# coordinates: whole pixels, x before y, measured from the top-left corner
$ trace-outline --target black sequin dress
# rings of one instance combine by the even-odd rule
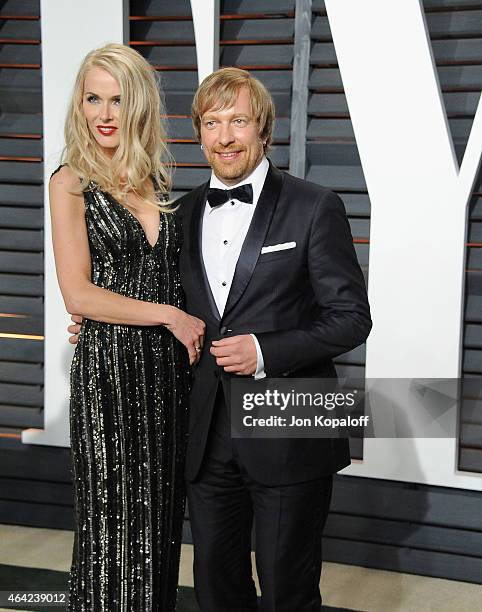
[[[189,384],[189,367],[187,351],[166,328],[109,324],[85,319],[71,366],[70,419],[76,526],[70,581],[70,610],[77,612],[169,612],[175,609],[184,503],[184,484],[183,480]],[[161,213],[158,241],[151,247],[139,221],[120,203],[91,183],[93,190],[84,192],[85,213],[92,264],[92,282],[104,288],[139,300],[170,304],[183,309],[183,295],[178,268],[181,237],[175,213]]]

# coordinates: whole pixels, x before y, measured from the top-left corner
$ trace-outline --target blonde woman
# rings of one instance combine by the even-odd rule
[[[170,185],[165,137],[160,118],[163,112],[154,70],[141,55],[126,46],[111,43],[88,54],[79,70],[66,120],[64,162],[52,176],[49,187],[54,250],[59,283],[68,312],[84,318],[71,369],[71,439],[75,504],[75,537],[70,585],[70,610],[108,612],[135,610],[167,612],[175,609],[184,500],[183,479],[190,363],[198,361],[203,342],[204,322],[185,313],[177,261],[182,240],[175,212],[167,202]]]

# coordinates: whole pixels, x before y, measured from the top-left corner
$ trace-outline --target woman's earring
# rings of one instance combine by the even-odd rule
[[[201,150],[203,150],[203,144],[200,145]]]

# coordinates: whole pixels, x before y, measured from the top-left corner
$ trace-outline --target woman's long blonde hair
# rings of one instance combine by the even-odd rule
[[[62,158],[81,179],[81,191],[88,189],[90,181],[94,181],[103,191],[107,191],[117,200],[125,204],[127,191],[132,190],[147,202],[170,212],[172,207],[159,205],[159,201],[150,195],[148,178],[153,176],[157,184],[156,193],[164,201],[171,188],[171,174],[172,160],[166,144],[166,134],[161,116],[166,114],[154,68],[139,53],[127,46],[115,43],[110,43],[89,53],[84,59],[77,75],[65,122],[65,145]],[[112,159],[108,159],[89,130],[82,108],[84,83],[87,72],[94,67],[102,68],[115,78],[119,84],[121,100],[119,118],[119,131],[120,141]]]

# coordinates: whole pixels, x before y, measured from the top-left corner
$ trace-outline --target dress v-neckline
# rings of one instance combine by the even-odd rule
[[[151,244],[147,237],[145,229],[140,220],[125,206],[116,201],[119,205],[127,211],[127,212],[134,220],[138,225],[141,231],[142,236],[144,237],[145,241],[152,251],[154,250],[158,243],[160,238],[161,232],[161,213],[159,210],[159,214],[158,231],[157,238],[153,245]]]
[[[122,204],[108,192],[102,192],[107,194],[111,200],[124,210],[135,222],[139,227],[142,235],[146,243],[151,251],[155,249],[159,242],[161,235],[161,227],[162,219],[160,209],[159,212],[158,233],[156,241],[152,245],[147,237],[147,235],[143,225],[136,215],[129,210],[126,206]],[[156,195],[155,187],[156,187],[153,177],[151,175],[151,179],[154,189],[154,194]]]

